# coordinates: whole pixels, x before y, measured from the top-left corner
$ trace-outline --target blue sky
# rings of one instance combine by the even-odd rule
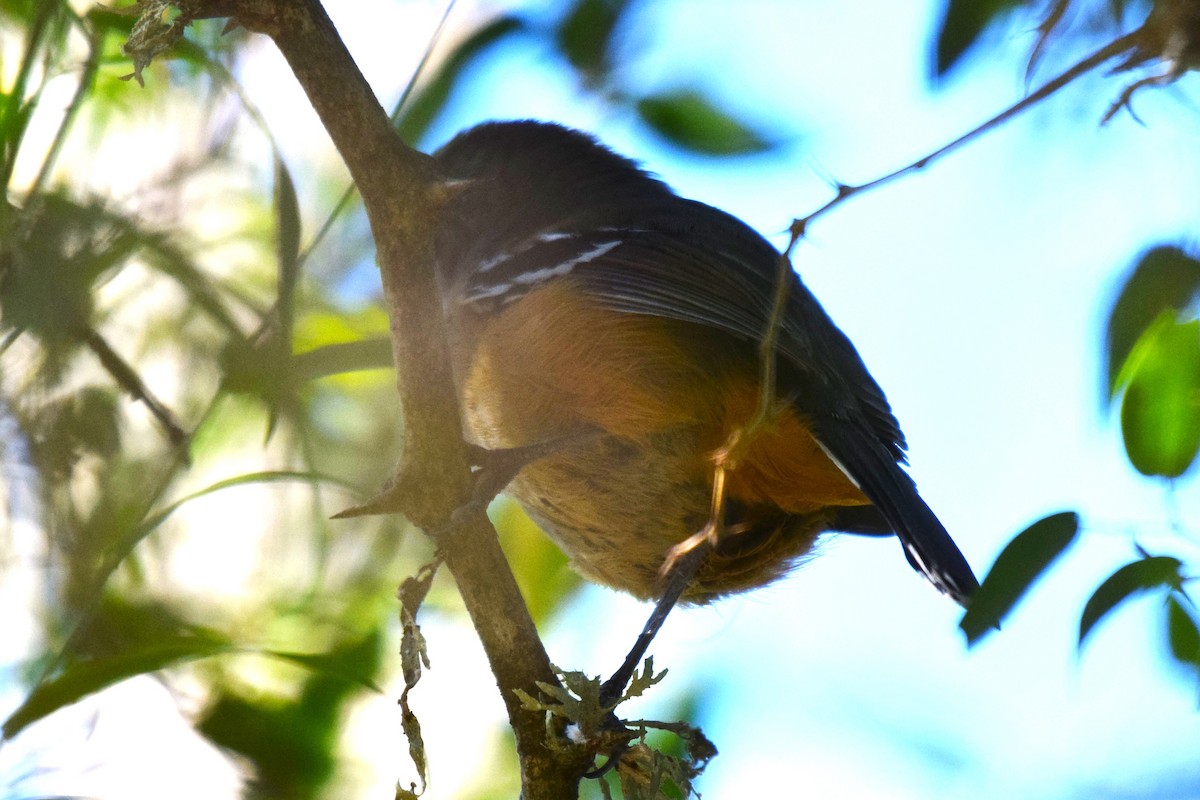
[[[846,798],[989,797],[1171,797],[1200,795],[1198,688],[1167,665],[1156,601],[1140,600],[1099,628],[1081,657],[1073,646],[1080,610],[1095,585],[1133,555],[1132,539],[1195,559],[1196,547],[1167,536],[1162,487],[1133,473],[1098,403],[1103,322],[1115,286],[1141,250],[1158,242],[1193,244],[1200,213],[1199,124],[1192,81],[1136,97],[1141,126],[1124,113],[1102,128],[1098,121],[1126,82],[1118,77],[1082,80],[1030,113],[923,172],[852,201],[817,223],[795,259],[800,274],[854,341],[891,399],[912,444],[913,475],[980,573],[1012,535],[1047,512],[1078,508],[1086,523],[1082,541],[998,634],[968,653],[956,628],[957,609],[920,583],[892,542],[841,540],[781,585],[672,618],[655,652],[681,686],[693,680],[708,688],[702,724],[721,749],[700,787],[710,797],[753,796],[752,787],[807,786],[811,797]],[[769,236],[829,198],[828,177],[851,183],[871,179],[932,150],[1020,97],[1031,34],[1014,33],[935,92],[927,80],[928,51],[939,4],[693,1],[644,3],[630,28],[646,48],[627,65],[627,84],[646,90],[698,83],[747,117],[795,137],[771,156],[713,162],[664,148],[628,117],[579,98],[562,68],[524,47],[508,47],[484,63],[441,125],[441,136],[487,117],[542,117],[584,127],[660,174],[681,193],[735,212]],[[575,666],[602,673],[641,624],[641,606],[597,589],[564,614],[550,637],[551,653]],[[1199,511],[1193,480],[1177,486],[1185,520]],[[1041,78],[1082,51],[1054,53]],[[608,629],[596,640],[596,618]]]

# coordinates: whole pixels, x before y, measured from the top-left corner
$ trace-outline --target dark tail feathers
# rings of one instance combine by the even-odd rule
[[[835,424],[822,427],[817,434],[819,442],[878,509],[893,527],[904,548],[908,562],[942,592],[964,606],[978,586],[978,582],[968,563],[940,521],[919,495],[912,479],[880,443],[868,434],[856,430],[852,424]]]

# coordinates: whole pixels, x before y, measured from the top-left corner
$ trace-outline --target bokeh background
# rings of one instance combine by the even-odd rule
[[[5,798],[382,797],[418,778],[401,731],[396,585],[432,555],[429,541],[396,518],[330,521],[328,516],[380,487],[396,460],[400,429],[370,235],[339,158],[269,40],[204,22],[134,82],[121,44],[133,21],[83,2],[5,0],[0,6],[0,78],[7,200],[0,223],[0,476],[5,492],[0,587],[5,619],[0,637],[0,784]],[[1200,798],[1200,657],[1168,601],[1188,612],[1185,583],[1133,592],[1079,645],[1080,614],[1113,571],[1150,553],[1197,564],[1198,497],[1194,475],[1145,477],[1130,463],[1110,388],[1107,328],[1118,293],[1151,247],[1194,249],[1200,214],[1200,116],[1194,79],[1143,89],[1105,125],[1100,122],[1126,86],[1164,66],[1156,61],[1134,73],[1090,74],[959,152],[840,206],[814,223],[793,259],[804,280],[854,342],[891,400],[911,443],[912,475],[981,575],[1013,536],[1048,513],[1077,510],[1082,530],[994,634],[968,649],[955,607],[911,571],[894,541],[836,538],[794,575],[766,589],[672,616],[652,652],[670,675],[629,713],[698,723],[721,751],[696,785],[706,798]],[[583,128],[663,177],[680,193],[731,211],[783,246],[788,225],[830,199],[838,182],[857,184],[906,165],[978,124],[1144,18],[1150,4],[1073,1],[1028,76],[1027,66],[1048,8],[1036,3],[618,0],[522,2],[362,0],[328,5],[336,25],[384,103],[408,140],[428,150],[484,119],[537,117]],[[429,751],[429,798],[512,798],[518,790],[501,702],[448,576],[441,575],[421,614],[432,665],[410,697]],[[503,499],[492,511],[554,662],[595,675],[612,671],[638,632],[649,608],[576,579],[559,553]],[[1193,279],[1179,304],[1184,320],[1195,317]]]

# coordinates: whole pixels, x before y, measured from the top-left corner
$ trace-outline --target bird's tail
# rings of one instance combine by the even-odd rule
[[[817,438],[820,444],[891,524],[902,544],[908,561],[937,588],[964,607],[978,586],[978,582],[969,564],[938,518],[920,496],[911,477],[882,445],[848,425],[822,426]]]

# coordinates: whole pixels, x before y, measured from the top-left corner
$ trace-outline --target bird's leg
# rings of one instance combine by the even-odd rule
[[[777,409],[773,402],[773,359],[769,359],[772,363],[765,367],[760,401],[753,415],[747,423],[731,431],[723,445],[712,452],[713,474],[710,514],[704,527],[667,551],[658,575],[663,591],[641,633],[620,668],[602,685],[601,702],[610,703],[619,699],[654,637],[662,626],[670,611],[694,580],[705,559],[718,546],[725,531],[728,474],[737,468],[757,436],[776,417]]]
[[[724,530],[726,498],[726,475],[730,467],[729,454],[739,438],[736,431],[723,447],[714,454],[714,475],[709,519],[702,529],[669,550],[660,569],[659,578],[663,591],[641,633],[620,667],[602,686],[600,697],[602,705],[614,705],[619,699],[645,655],[646,651],[672,609],[689,586],[693,583],[701,565],[716,546]]]
[[[601,687],[600,700],[602,707],[615,706],[645,655],[648,648],[670,612],[688,586],[692,583],[700,566],[709,553],[709,547],[704,542],[676,558],[666,578],[663,591],[642,631],[622,664]]]
[[[710,514],[708,520],[702,529],[668,550],[659,573],[660,580],[668,580],[676,571],[677,564],[682,558],[703,545],[710,549],[715,548],[724,532],[726,498],[726,476],[735,463],[733,453],[741,438],[741,428],[730,435],[725,445],[718,449],[713,456],[714,467]]]

